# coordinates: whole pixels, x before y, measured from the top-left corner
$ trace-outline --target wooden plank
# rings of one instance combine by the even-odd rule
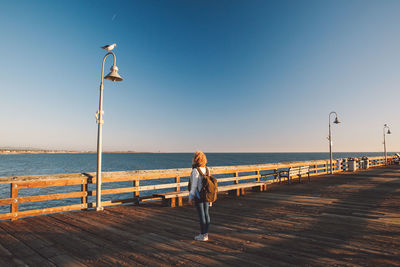
[[[173,192],[163,193],[159,193],[153,194],[153,196],[157,197],[160,196],[158,197],[168,198],[166,199],[171,198],[187,196],[189,195],[189,191],[182,191],[178,192]]]
[[[179,186],[186,186],[187,184],[187,182],[179,182],[181,183],[176,183],[160,184],[156,185],[140,186],[139,189],[140,191],[155,190],[160,189],[173,188]]]
[[[106,189],[102,189],[101,193],[103,194],[101,195],[117,194],[124,193],[128,193],[135,192],[137,188],[135,187],[121,187],[123,188]],[[97,195],[97,191],[95,190],[89,191],[91,193],[89,194],[93,196]]]
[[[17,184],[19,188],[29,188],[46,187],[61,186],[74,185],[78,185],[84,183],[84,179],[80,178],[74,178],[74,179],[54,180],[35,181],[27,182],[19,182],[15,184]]]
[[[263,186],[264,184],[268,184],[268,182],[253,182],[249,183],[245,183],[237,184],[222,186],[218,187],[218,192],[222,192],[232,190],[238,189],[237,190],[244,188],[248,188],[258,186]]]
[[[11,198],[7,198],[5,199],[0,199],[0,205],[7,205],[11,204],[13,199]]]
[[[175,169],[178,171],[172,171],[168,169],[164,170],[158,170],[134,171],[137,172],[148,172],[138,175],[139,174],[118,177],[116,173],[108,173],[109,176],[105,175],[104,180],[102,177],[103,182],[114,182],[129,181],[133,181],[136,179],[143,180],[164,179],[170,179],[174,178],[178,175],[181,177],[187,177],[191,175],[191,171],[187,173],[186,169]],[[165,171],[164,173],[161,171]],[[155,173],[150,173],[153,172]]]
[[[260,177],[260,175],[256,175],[258,174],[254,175],[250,175],[237,177],[235,175],[234,177],[220,178],[217,179],[219,183],[223,182],[234,181],[247,180],[252,179],[256,179]]]
[[[217,179],[218,183],[228,182],[232,181],[236,181],[239,179],[236,177],[228,177],[226,178],[219,178]]]
[[[130,198],[126,199],[122,199],[106,201],[102,201],[102,206],[106,207],[107,206],[113,206],[125,204],[130,203],[137,203],[136,198]],[[96,203],[92,203],[93,207],[96,207]]]
[[[19,197],[18,200],[19,203],[25,203],[32,202],[45,201],[61,199],[74,198],[86,198],[87,196],[87,192],[71,192],[67,193],[61,193],[45,195],[31,196],[23,197]],[[83,202],[80,203],[84,204],[88,202],[87,201]]]
[[[161,201],[162,199],[161,197],[151,196],[152,197],[141,198],[143,197],[139,198],[140,202],[156,201]]]
[[[0,214],[0,220],[7,220],[12,218],[13,216],[13,214],[11,213],[2,213],[4,214]]]
[[[177,186],[183,186],[187,185],[187,182],[183,182],[179,183],[174,183],[162,184],[145,186],[133,187],[127,187],[110,189],[106,189],[102,190],[102,194],[104,195],[111,194],[117,194],[124,193],[137,192],[137,190],[142,191],[153,190],[162,189],[173,188]],[[91,196],[92,195],[96,195],[96,190],[91,190],[93,191],[89,191]]]
[[[62,212],[68,211],[77,210],[84,208],[86,208],[85,205],[81,204],[73,204],[75,205],[70,205],[54,207],[41,209],[30,210],[22,211],[18,212],[17,218],[32,216],[47,214]]]

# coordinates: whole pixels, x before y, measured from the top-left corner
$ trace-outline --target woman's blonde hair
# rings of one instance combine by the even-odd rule
[[[207,163],[207,159],[205,154],[201,151],[196,151],[194,154],[193,160],[193,164],[198,166],[199,167],[205,167]]]

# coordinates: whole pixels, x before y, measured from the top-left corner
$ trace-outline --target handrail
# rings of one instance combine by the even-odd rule
[[[9,205],[9,212],[0,213],[0,220],[9,219],[14,220],[24,217],[91,208],[96,206],[95,200],[91,201],[90,197],[96,195],[96,191],[90,188],[90,184],[96,184],[96,173],[72,173],[68,174],[22,176],[0,177],[0,184],[10,184],[10,198],[0,199],[0,206]],[[182,188],[187,186],[187,180],[191,173],[192,168],[146,170],[111,172],[104,172],[102,180],[104,184],[109,183],[115,185],[111,188],[102,188],[102,195],[114,195],[126,193],[132,193],[131,197],[123,199],[118,198],[102,202],[102,206],[108,206],[152,200],[160,200],[160,198],[152,196],[152,190],[163,190],[167,192],[181,192]],[[221,183],[239,183],[244,180],[270,180],[275,181],[277,170],[299,166],[310,166],[310,176],[328,174],[329,160],[315,160],[311,161],[289,162],[252,165],[226,166],[210,167],[212,174],[218,178]],[[24,190],[34,188],[64,187],[80,185],[80,189],[70,192],[54,192],[49,191],[38,195],[19,194]],[[19,203],[34,203],[54,200],[59,201],[58,205],[53,207],[46,206],[22,211]],[[349,170],[348,159],[335,159],[333,163],[333,173]],[[370,167],[386,165],[384,157],[368,157],[368,163]],[[364,164],[362,159],[355,159],[357,167],[361,168]],[[116,182],[133,182],[126,187]],[[393,163],[393,157],[388,157],[388,164]],[[65,205],[70,199],[74,199],[73,204]],[[170,178],[173,181],[160,182]],[[142,192],[148,192],[147,196],[143,196]]]

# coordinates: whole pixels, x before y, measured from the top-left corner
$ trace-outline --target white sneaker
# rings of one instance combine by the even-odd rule
[[[204,235],[202,234],[200,234],[194,237],[194,239],[198,241],[208,241],[208,234],[204,234]]]
[[[196,236],[195,235],[194,240],[199,240],[203,239],[203,235],[201,234],[200,234]]]
[[[208,241],[208,233],[207,233],[203,235],[203,240],[201,241]]]

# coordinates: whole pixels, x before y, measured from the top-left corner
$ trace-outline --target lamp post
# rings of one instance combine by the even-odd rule
[[[341,122],[338,120],[337,113],[333,111],[329,113],[329,138],[328,136],[329,144],[330,162],[330,174],[333,174],[332,161],[332,144],[331,127],[331,115],[334,114],[335,114],[335,121],[334,119],[333,123],[338,124]]]
[[[102,63],[101,81],[100,86],[100,93],[99,108],[96,114],[96,121],[98,125],[97,153],[97,162],[96,185],[96,211],[100,211],[104,209],[101,204],[101,176],[102,154],[102,124],[104,123],[103,118],[104,111],[103,110],[103,78],[107,80],[116,81],[122,81],[123,79],[118,73],[118,68],[116,65],[116,57],[114,53],[110,51],[104,57]],[[109,55],[113,55],[114,63],[110,69],[110,73],[104,77],[104,64],[106,59]]]
[[[386,137],[385,139],[386,134],[391,134],[391,132],[389,126],[386,124],[384,124],[383,131],[383,136],[384,142],[383,140],[384,148],[385,163],[387,166],[387,158],[386,143]],[[385,131],[387,128],[387,132]]]

